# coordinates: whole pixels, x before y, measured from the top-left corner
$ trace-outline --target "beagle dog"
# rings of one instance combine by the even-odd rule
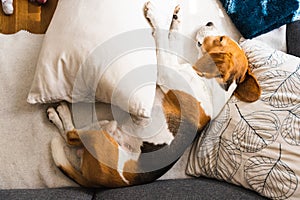
[[[212,22],[208,22],[205,27],[201,27],[197,34],[196,38],[198,39],[197,45],[201,48],[203,55],[196,63],[193,67],[198,74],[200,76],[208,78],[215,78],[225,91],[228,91],[230,85],[235,81],[238,85],[234,92],[235,96],[241,100],[247,102],[252,102],[257,100],[261,94],[261,90],[255,77],[248,66],[248,61],[246,56],[243,51],[237,43],[229,37],[224,35],[220,35]]]
[[[189,64],[179,64],[176,55],[168,50],[172,45],[176,46],[178,28],[180,23],[179,6],[165,16],[161,17],[159,7],[149,2],[145,6],[145,16],[152,27],[157,50],[158,72],[158,78],[156,96],[151,119],[145,123],[140,119],[133,117],[124,122],[103,120],[83,129],[76,129],[73,124],[70,109],[66,103],[61,103],[57,108],[49,107],[47,113],[49,118],[58,128],[64,140],[60,138],[54,138],[51,143],[52,156],[57,167],[63,171],[66,175],[83,187],[120,187],[141,184],[154,181],[168,171],[185,150],[195,137],[219,112],[233,93],[242,100],[251,102],[257,100],[260,95],[260,88],[256,79],[250,71],[244,53],[235,41],[226,36],[206,36],[200,39],[201,31],[197,34],[197,43],[203,54],[193,66]],[[79,168],[72,165],[65,154],[64,148],[65,142],[71,147],[78,147],[81,160],[81,164]],[[174,74],[181,76],[183,80],[188,80],[189,89],[185,88]],[[203,29],[212,29],[214,24],[208,23]]]

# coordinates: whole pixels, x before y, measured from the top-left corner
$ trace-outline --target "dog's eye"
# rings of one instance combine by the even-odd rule
[[[224,75],[220,74],[215,77],[217,78],[224,78]]]
[[[220,42],[222,42],[224,38],[222,35],[220,38]]]
[[[199,47],[201,47],[201,44],[198,40],[197,45]]]

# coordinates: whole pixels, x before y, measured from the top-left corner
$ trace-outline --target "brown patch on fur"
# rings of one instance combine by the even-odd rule
[[[203,129],[206,124],[210,121],[210,117],[206,115],[206,114],[200,104],[195,98],[188,94],[181,91],[175,90],[170,90],[165,96],[163,100],[163,106],[169,129],[175,136],[181,123],[185,120],[195,125],[198,129],[199,130]]]
[[[94,186],[115,187],[120,187],[128,185],[123,180],[117,170],[118,168],[118,161],[119,155],[117,142],[105,131],[94,130],[84,131],[80,131],[74,130],[68,132],[67,136],[67,140],[70,141],[70,145],[74,144],[76,145],[80,142],[84,146],[83,150],[82,159],[81,172],[74,170],[72,166],[60,166],[61,169],[70,177],[83,186],[88,187]],[[81,181],[86,179],[86,182]]]
[[[120,174],[117,170],[118,169],[119,153],[119,145],[109,133],[104,130],[94,130],[82,131],[75,130],[67,132],[67,140],[70,145],[74,145],[83,144],[82,164],[79,172],[71,166],[60,166],[61,169],[70,177],[83,186],[88,187],[112,187],[112,188],[145,183],[150,182],[158,178],[166,172],[175,162],[161,169],[155,171],[140,173],[138,172],[145,163],[139,162],[141,161],[128,160],[124,165],[122,176]],[[189,133],[195,130],[195,136],[197,131],[205,126],[209,122],[210,118],[207,116],[197,100],[190,95],[177,90],[172,90],[165,95],[162,101],[162,105],[164,112],[170,131],[175,135],[194,135]],[[167,148],[178,148],[178,146],[172,144]]]
[[[72,146],[82,146],[82,144],[77,131],[75,128],[74,130],[68,131],[66,135],[67,135],[67,143]]]
[[[181,121],[181,109],[180,104],[174,92],[170,91],[166,94],[165,95],[162,104],[162,105],[166,119],[168,126],[168,128],[173,135],[174,136],[176,136],[176,134],[180,125]]]
[[[129,181],[129,184],[141,184],[141,182],[139,182],[138,178],[137,173],[131,173],[133,172],[137,172],[138,170],[137,162],[133,160],[130,160],[125,163],[124,168],[123,175],[125,179]]]
[[[117,172],[118,166],[118,162],[119,154],[118,145],[116,141],[105,131],[85,131],[81,134],[80,134],[82,141],[85,146],[84,153],[82,158],[82,162],[81,171],[83,175],[87,179],[95,185],[99,185],[107,187],[119,187],[128,185],[122,180],[118,171]]]

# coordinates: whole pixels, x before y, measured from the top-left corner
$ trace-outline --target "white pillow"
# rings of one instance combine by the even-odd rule
[[[300,96],[300,60],[299,58],[271,48],[259,41],[255,40],[246,40],[241,43],[241,46],[245,52],[262,89],[262,93],[261,97],[258,101],[251,103],[241,102],[233,96],[220,114],[210,125],[195,142],[191,151],[187,168],[187,173],[194,176],[204,176],[226,181],[255,191],[262,195],[272,199],[300,199],[300,189],[299,185],[300,175],[300,168],[297,161],[300,156]]]
[[[36,73],[27,100],[30,104],[56,102],[63,100],[70,102],[79,102],[83,101],[88,102],[98,101],[115,104],[124,110],[136,115],[144,117],[149,117],[151,112],[155,94],[156,82],[156,59],[155,44],[152,36],[150,27],[144,17],[143,11],[145,0],[133,2],[129,0],[88,0],[78,0],[74,1],[66,0],[60,0],[58,4],[52,20],[46,34],[37,64]]]

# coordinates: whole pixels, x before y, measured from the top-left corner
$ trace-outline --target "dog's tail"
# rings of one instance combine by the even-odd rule
[[[53,139],[52,138],[51,145],[52,156],[57,167],[64,173],[80,185],[86,187],[93,187],[82,175],[79,171],[75,169],[67,158],[67,157],[64,150],[64,144],[61,138],[58,137]]]

